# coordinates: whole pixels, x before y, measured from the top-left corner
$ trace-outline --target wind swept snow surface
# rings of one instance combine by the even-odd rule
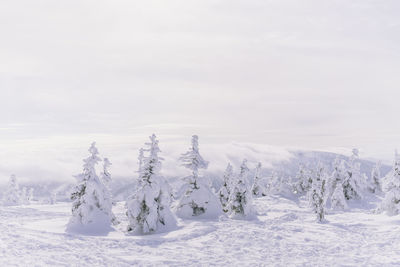
[[[254,200],[255,207],[259,215],[255,221],[232,220],[223,215],[219,220],[179,221],[177,230],[167,233],[142,236],[129,236],[124,231],[128,223],[125,215],[124,203],[120,201],[114,209],[115,214],[121,222],[117,229],[106,236],[84,236],[64,233],[64,229],[70,217],[70,203],[63,203],[52,205],[40,205],[0,207],[0,266],[127,266],[135,265],[146,266],[206,266],[210,265],[251,266],[297,266],[301,265],[314,266],[395,266],[400,264],[400,244],[398,240],[400,217],[372,213],[367,210],[349,206],[349,212],[331,212],[326,215],[328,222],[323,224],[315,223],[315,216],[309,209],[306,201],[303,197],[298,203],[279,197],[263,197]],[[376,206],[381,200],[377,199],[369,204]]]

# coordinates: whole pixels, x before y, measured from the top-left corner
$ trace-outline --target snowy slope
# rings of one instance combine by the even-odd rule
[[[169,233],[145,236],[127,236],[124,231],[127,224],[122,201],[113,209],[122,223],[106,236],[79,236],[63,233],[70,214],[70,204],[64,203],[53,205],[37,205],[0,208],[0,266],[6,266],[128,266],[132,265],[149,266],[206,266],[210,265],[253,266],[372,266],[395,266],[400,264],[400,246],[398,240],[399,216],[389,217],[383,214],[375,214],[370,211],[381,200],[373,198],[366,206],[355,203],[350,211],[327,214],[328,223],[322,224],[316,223],[304,200],[297,202],[277,197],[264,197],[255,201],[259,220],[252,221],[232,220],[223,216],[214,221],[200,221],[180,220],[178,229]]]

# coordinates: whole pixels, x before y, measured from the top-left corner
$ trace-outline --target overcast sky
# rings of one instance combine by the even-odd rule
[[[394,148],[399,146],[400,125],[398,121],[400,109],[400,2],[396,0],[328,0],[245,0],[182,1],[82,0],[55,1],[3,0],[0,4],[0,134],[4,155],[24,154],[34,143],[37,150],[55,143],[80,144],[104,136],[108,143],[129,144],[128,139],[145,141],[148,135],[155,132],[166,138],[188,137],[193,133],[199,134],[204,142],[244,142],[326,149],[360,147],[366,156],[390,159]]]

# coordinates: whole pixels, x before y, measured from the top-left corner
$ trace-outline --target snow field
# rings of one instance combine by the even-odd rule
[[[178,220],[178,227],[169,233],[138,236],[129,235],[126,231],[128,223],[123,202],[118,202],[113,211],[121,223],[105,236],[94,236],[67,234],[65,228],[70,216],[70,203],[62,203],[54,205],[38,205],[7,207],[0,207],[0,266],[91,266],[212,266],[355,266],[395,266],[400,264],[400,245],[398,241],[400,221],[400,217],[374,213],[369,210],[380,203],[380,198],[372,199],[368,206],[354,202],[346,212],[327,212],[327,223],[316,223],[314,214],[310,212],[306,199],[301,198],[298,203],[281,197],[273,196],[255,199],[254,203],[258,214],[258,219],[250,221],[244,220],[233,220],[224,215],[215,220]]]

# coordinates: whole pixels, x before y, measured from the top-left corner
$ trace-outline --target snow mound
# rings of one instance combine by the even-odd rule
[[[94,218],[92,222],[89,222],[85,224],[83,224],[79,222],[75,223],[71,222],[67,224],[66,228],[66,232],[74,234],[89,235],[99,236],[102,235],[106,236],[110,232],[114,230],[110,225],[110,220],[109,215],[99,210],[93,210],[91,214],[91,218]]]
[[[191,192],[191,194],[185,194],[181,199],[177,205],[175,209],[177,216],[184,219],[215,219],[222,215],[222,207],[219,200],[215,194],[206,186],[199,184],[199,188]],[[195,216],[193,211],[197,208],[202,210]],[[196,202],[192,201],[196,199]],[[198,205],[195,208],[194,205]]]

